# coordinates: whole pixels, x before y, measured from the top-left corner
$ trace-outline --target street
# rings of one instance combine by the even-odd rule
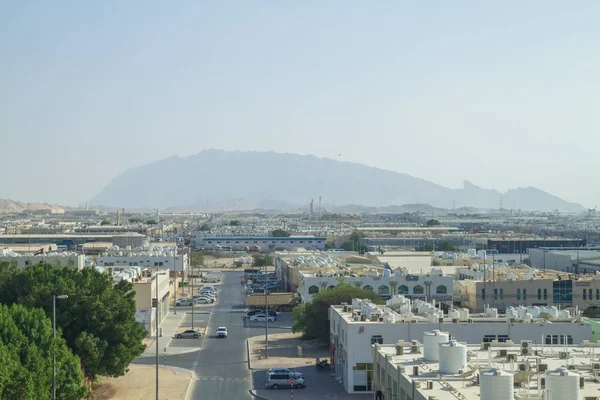
[[[159,339],[159,363],[163,366],[166,347],[166,364],[170,367],[182,368],[194,371],[194,377],[191,384],[187,399],[209,399],[214,400],[251,399],[252,376],[247,363],[247,338],[265,334],[264,322],[249,322],[245,315],[244,299],[240,284],[243,272],[226,272],[219,287],[219,296],[214,306],[194,306],[194,323],[207,326],[205,335],[199,339],[172,339],[169,334]],[[168,315],[172,332],[178,325],[191,326],[191,307],[177,307],[178,316]],[[141,356],[136,359],[134,363],[150,365],[155,364],[155,349],[153,345]],[[219,326],[228,327],[228,338],[218,340],[214,334]],[[289,326],[280,327],[276,321],[269,329],[269,333],[290,332]],[[165,327],[165,332],[170,331]]]

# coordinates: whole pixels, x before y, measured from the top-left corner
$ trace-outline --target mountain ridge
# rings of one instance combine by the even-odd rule
[[[449,209],[464,207],[495,209],[502,203],[510,207],[527,211],[584,211],[583,206],[570,202],[531,186],[509,190],[503,193],[493,189],[483,189],[467,180],[463,181],[463,188],[452,189],[406,174],[346,161],[340,161],[308,155],[300,155],[292,153],[227,151],[210,149],[185,157],[174,156],[129,169],[114,178],[93,200],[94,204],[131,208],[167,208],[189,206],[207,205],[230,211],[242,206],[246,209],[269,203],[293,206],[305,205],[313,198],[317,208],[319,196],[327,202],[342,204],[358,204],[377,207],[404,204],[427,203],[434,207]]]

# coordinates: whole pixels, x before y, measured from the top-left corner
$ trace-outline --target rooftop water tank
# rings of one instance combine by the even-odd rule
[[[465,345],[453,340],[447,341],[449,342],[439,344],[439,369],[441,374],[457,374],[461,371],[464,371],[467,366],[467,349]]]
[[[459,311],[460,315],[460,319],[464,321],[468,320],[469,318],[469,310],[466,308],[460,308]]]
[[[430,332],[424,332],[423,337],[424,359],[427,361],[439,361],[439,343],[445,343],[449,341],[449,334],[438,330],[434,330]]]
[[[391,275],[391,271],[388,269],[384,269],[383,272],[383,277],[390,277]]]
[[[492,318],[498,318],[498,312],[497,308],[488,308],[486,312],[486,316]]]
[[[485,370],[480,372],[480,400],[514,400],[514,375],[511,373],[497,369],[492,369],[490,370]]]
[[[448,317],[454,319],[458,319],[460,318],[460,314],[459,310],[454,309],[450,309],[449,311],[448,309]]]
[[[545,372],[545,388],[552,393],[552,399],[580,399],[580,375],[573,371],[569,370],[562,368],[564,369],[550,370]]]

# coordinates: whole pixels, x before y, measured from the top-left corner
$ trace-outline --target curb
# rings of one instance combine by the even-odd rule
[[[251,396],[255,398],[255,399],[264,400],[268,400],[268,399],[258,395],[254,389],[251,389],[249,392]]]

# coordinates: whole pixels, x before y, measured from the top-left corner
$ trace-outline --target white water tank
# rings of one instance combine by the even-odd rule
[[[460,318],[461,320],[465,321],[469,319],[469,310],[466,308],[461,308],[460,310],[459,308]]]
[[[458,374],[460,370],[465,370],[467,366],[467,347],[463,344],[459,343],[454,340],[447,341],[449,342],[439,344],[439,368],[441,374]]]
[[[545,376],[545,388],[551,392],[552,399],[581,399],[580,392],[580,375],[573,371],[562,368],[561,369],[546,371]]]
[[[439,361],[439,343],[445,343],[449,341],[449,334],[438,330],[433,330],[432,332],[423,332],[423,349],[424,359],[427,361]]]
[[[448,317],[454,319],[459,319],[460,317],[460,312],[458,310],[454,309],[450,309],[449,311],[448,309]]]
[[[486,316],[492,318],[498,318],[498,312],[497,308],[488,308],[486,312]]]
[[[487,370],[481,371],[480,376],[480,400],[514,400],[514,374],[498,369]]]

